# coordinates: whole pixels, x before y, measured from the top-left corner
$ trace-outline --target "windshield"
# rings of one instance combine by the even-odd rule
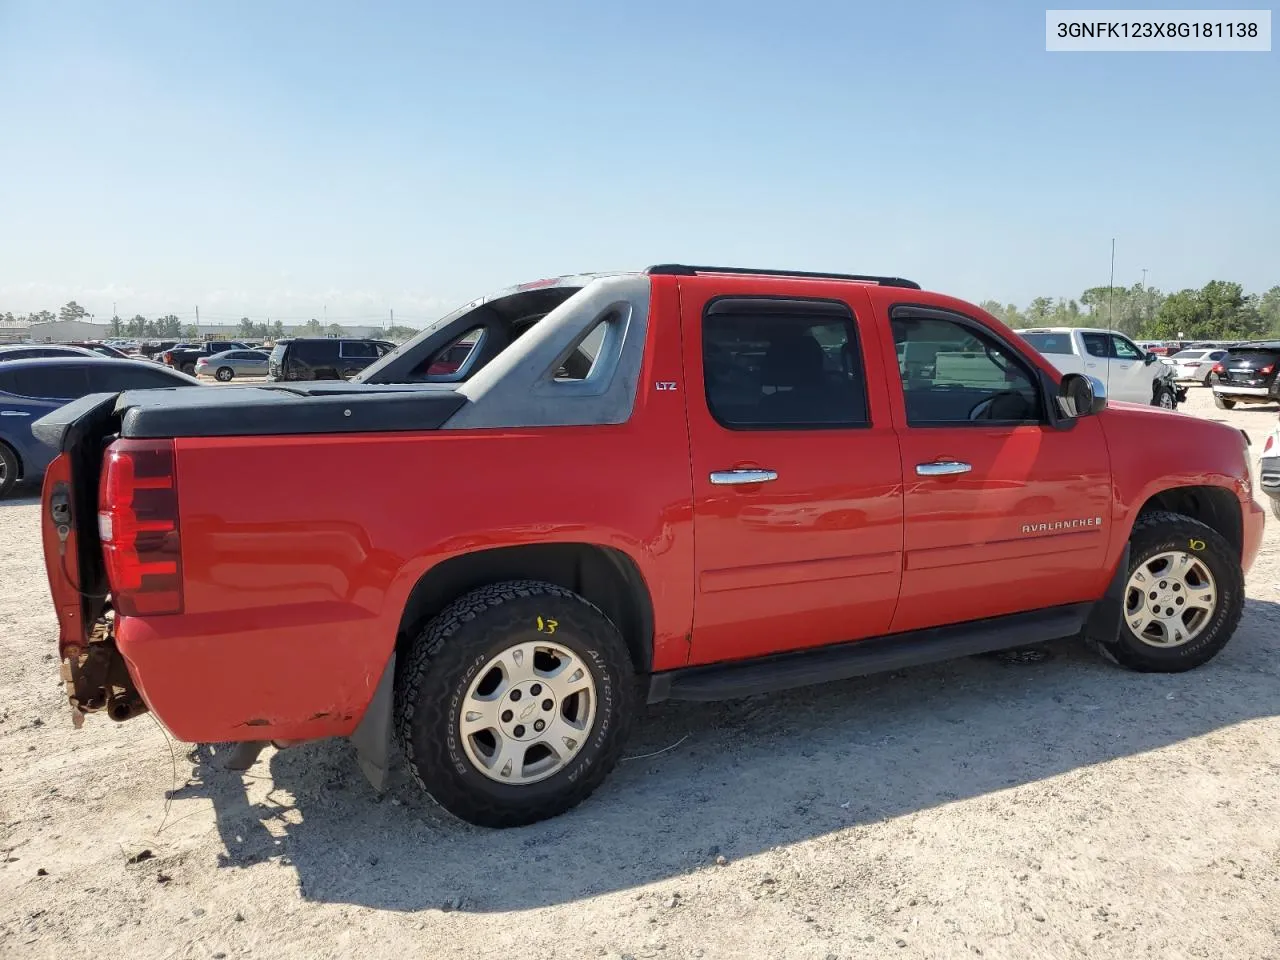
[[[1072,348],[1071,337],[1070,333],[1021,333],[1022,338],[1042,354],[1070,354],[1074,352]]]

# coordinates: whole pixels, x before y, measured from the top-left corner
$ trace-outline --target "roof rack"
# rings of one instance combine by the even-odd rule
[[[645,269],[645,274],[652,275],[692,276],[705,273],[742,275],[754,275],[817,279],[849,280],[876,284],[883,286],[913,289],[921,289],[919,284],[913,281],[898,277],[770,269],[758,269],[734,267],[696,266],[677,264],[658,264]]]

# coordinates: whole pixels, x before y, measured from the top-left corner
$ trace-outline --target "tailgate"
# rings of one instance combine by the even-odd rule
[[[58,644],[63,678],[78,721],[80,712],[107,706],[113,691],[128,679],[111,639],[106,577],[97,528],[98,480],[107,439],[118,430],[119,421],[115,411],[116,394],[97,394],[72,402],[36,422],[32,429],[37,438],[60,451],[45,473],[41,504],[41,533],[46,572],[59,624]]]

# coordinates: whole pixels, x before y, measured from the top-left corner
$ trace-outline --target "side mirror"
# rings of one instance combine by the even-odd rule
[[[1066,419],[1073,419],[1099,413],[1107,407],[1107,398],[1105,385],[1098,378],[1069,372],[1063,376],[1059,385],[1057,400],[1062,416]]]
[[[1149,365],[1155,362],[1158,358],[1156,354],[1152,352],[1147,352],[1144,357],[1144,364]]]

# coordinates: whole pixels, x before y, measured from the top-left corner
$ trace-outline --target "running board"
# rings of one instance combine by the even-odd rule
[[[906,668],[1050,641],[1081,633],[1094,604],[1081,603],[1028,612],[753,659],[685,668],[654,674],[649,681],[648,703],[666,700],[707,701],[731,699]]]

